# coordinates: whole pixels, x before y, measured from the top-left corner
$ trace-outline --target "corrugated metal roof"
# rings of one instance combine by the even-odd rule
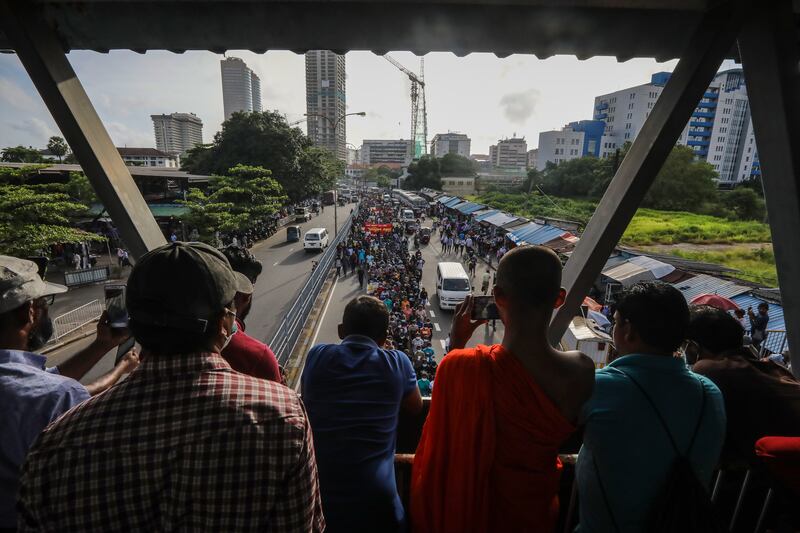
[[[669,264],[657,260],[647,256],[641,255],[643,256],[636,256],[629,259],[630,262],[642,267],[652,272],[656,279],[660,279],[675,271],[675,267]]]
[[[453,197],[452,199],[447,201],[445,204],[446,207],[452,208],[458,205],[464,201],[462,199],[457,197]]]
[[[483,209],[485,206],[481,204],[475,204],[467,209],[462,210],[463,213],[467,214],[471,214],[479,211]]]
[[[539,224],[531,222],[527,225],[520,228],[507,235],[515,243],[523,242],[535,245],[539,245],[554,239],[564,234],[564,230],[552,226]]]
[[[481,221],[499,212],[499,210],[495,209],[488,209],[480,211],[473,213],[473,215],[476,221]]]
[[[625,286],[629,286],[641,281],[652,281],[656,279],[654,275],[650,270],[629,261],[626,261],[602,272],[604,276]]]
[[[690,301],[697,296],[704,294],[715,294],[729,298],[749,292],[751,288],[735,284],[734,282],[717,278],[703,274],[698,274],[692,278],[673,284],[676,288],[682,292],[687,301]]]
[[[451,196],[442,196],[436,199],[439,203],[446,204],[446,202],[450,201],[452,198]]]
[[[518,217],[502,212],[500,212],[486,218],[482,221],[492,225],[500,227],[510,222],[514,221],[518,219]]]

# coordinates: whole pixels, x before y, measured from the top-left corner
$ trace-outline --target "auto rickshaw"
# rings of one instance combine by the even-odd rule
[[[431,228],[424,227],[419,230],[419,240],[421,244],[428,244],[430,241],[431,232]]]
[[[301,227],[297,225],[288,226],[286,232],[286,238],[287,242],[296,242],[301,240],[302,235],[302,231]]]

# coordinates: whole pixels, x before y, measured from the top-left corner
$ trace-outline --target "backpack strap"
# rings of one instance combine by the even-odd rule
[[[615,368],[629,379],[639,390],[651,406],[668,437],[676,455],[685,457],[689,455],[691,451],[704,416],[706,397],[705,388],[702,382],[695,376],[700,386],[702,396],[700,413],[698,418],[688,447],[685,453],[681,453],[671,432],[665,420],[656,406],[654,402],[637,380],[630,374],[619,368]]]
[[[605,506],[609,516],[615,532],[619,532],[620,530],[614,515],[604,486],[602,480],[594,453],[592,453],[592,460],[598,484],[602,497]]]

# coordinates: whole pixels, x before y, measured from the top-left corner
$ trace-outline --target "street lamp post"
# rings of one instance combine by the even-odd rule
[[[333,131],[334,149],[335,150],[337,146],[337,140],[336,133],[339,123],[348,116],[355,115],[365,117],[367,112],[354,112],[345,114],[339,117],[334,121],[333,121],[325,115],[313,113],[309,114],[307,113],[303,116],[310,117],[316,117],[325,119],[332,127]],[[334,201],[334,223],[335,227],[334,236],[338,235],[338,193],[335,188]],[[337,157],[338,157],[338,154],[333,154]]]

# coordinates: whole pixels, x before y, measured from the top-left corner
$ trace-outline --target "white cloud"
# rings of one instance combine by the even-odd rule
[[[122,123],[114,121],[106,121],[105,125],[112,140],[117,147],[154,147],[154,137],[152,132],[146,132],[135,130]]]
[[[521,125],[525,124],[530,117],[535,113],[537,103],[540,97],[540,92],[532,88],[525,91],[506,94],[502,96],[499,102],[505,116],[510,122]]]
[[[31,117],[18,122],[10,123],[11,128],[17,131],[25,133],[38,140],[40,142],[36,146],[41,145],[43,146],[51,136],[60,136],[60,132],[48,125],[44,120],[35,117]]]
[[[12,107],[24,111],[36,111],[42,107],[42,103],[40,99],[35,99],[23,89],[19,85],[15,84],[12,80],[4,77],[0,77],[0,109],[6,106]]]

